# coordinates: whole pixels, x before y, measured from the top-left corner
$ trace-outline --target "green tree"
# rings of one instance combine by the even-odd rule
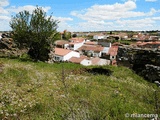
[[[24,11],[20,12],[13,17],[12,18],[10,24],[11,27],[13,31],[13,38],[20,48],[29,48],[28,54],[34,59],[36,60],[40,60],[44,61],[48,59],[48,54],[50,50],[50,45],[53,41],[54,33],[56,34],[56,30],[58,26],[58,21],[53,19],[52,20],[52,15],[48,16],[47,16],[46,12],[44,12],[42,8],[38,7],[30,14],[29,11]]]
[[[77,37],[77,34],[74,33],[72,36],[73,37]]]
[[[71,37],[71,32],[69,32],[66,30],[64,30],[63,35],[63,39],[65,40],[69,40]]]
[[[62,36],[60,32],[56,32],[58,33],[54,34],[53,38],[55,39],[53,40],[61,40],[62,37],[60,36]]]

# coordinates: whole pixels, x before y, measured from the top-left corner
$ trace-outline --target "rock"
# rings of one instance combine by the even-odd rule
[[[15,43],[12,38],[2,38],[0,41],[0,57],[18,57],[25,53],[29,52],[28,51],[27,49],[21,49],[23,50],[18,49]]]
[[[118,50],[117,59],[118,64],[120,64],[131,68],[138,74],[142,76],[146,79],[152,82],[156,81],[160,81],[160,49],[156,48],[144,48],[129,46],[119,46]]]

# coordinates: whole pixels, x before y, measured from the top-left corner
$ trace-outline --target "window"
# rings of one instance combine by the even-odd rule
[[[60,57],[55,56],[54,59],[56,61],[60,61]]]

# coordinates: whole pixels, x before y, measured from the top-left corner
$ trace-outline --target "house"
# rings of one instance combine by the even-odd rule
[[[104,40],[98,40],[98,45],[102,45],[104,47],[111,47],[111,42],[110,42],[106,39],[102,39]]]
[[[105,39],[106,37],[107,36],[101,34],[99,35],[94,35],[93,38],[94,39],[96,40]]]
[[[102,59],[98,57],[94,57],[96,58],[91,58],[91,61],[92,65],[109,65],[110,64],[110,60]]]
[[[150,36],[149,39],[149,41],[158,41],[159,40],[159,36]]]
[[[90,58],[82,60],[80,64],[85,65],[83,66],[97,65],[109,65],[110,64],[110,60],[102,59],[98,57],[92,57],[94,58]]]
[[[85,66],[96,65],[109,65],[110,64],[110,60],[102,59],[98,57],[93,57],[91,58],[83,55],[78,58],[79,57],[73,57],[69,59],[69,63],[70,62],[83,65]]]
[[[123,32],[119,33],[120,39],[123,40],[127,40],[129,38],[127,33],[121,33]]]
[[[75,57],[80,57],[80,54],[77,52],[71,50],[60,48],[55,48],[54,51],[54,56],[53,57],[54,61],[68,61],[70,58]]]
[[[111,47],[104,47],[103,52],[102,50],[101,58],[110,59],[108,58],[107,57],[107,53],[109,52],[109,48]]]
[[[101,57],[101,56],[103,49],[105,48],[100,45],[89,45],[85,44],[77,50],[78,52],[79,50],[80,54],[89,56],[90,57]]]
[[[137,42],[137,46],[143,48],[159,48],[160,46],[160,42]]]
[[[136,34],[132,36],[131,40],[136,41],[138,40],[138,34]]]
[[[92,60],[91,62],[90,58],[86,59],[83,59],[80,63],[81,65],[88,66],[92,65]]]
[[[72,50],[76,50],[82,46],[85,42],[85,39],[83,38],[72,38],[68,40],[70,41],[69,45],[69,49]]]
[[[54,46],[58,48],[62,48],[67,49],[69,45],[69,41],[65,40],[57,40],[54,42]]]
[[[79,57],[71,57],[69,60],[69,62],[80,64],[82,62],[80,61],[84,61],[82,60],[89,58],[86,56],[82,55]]]
[[[110,60],[110,61],[112,65],[115,64],[116,64],[116,58],[118,50],[118,46],[112,46],[109,48],[105,47],[105,48],[102,52],[102,57],[100,58],[106,58],[104,59]]]
[[[149,41],[150,36],[142,33],[139,33],[138,36],[137,41]]]
[[[110,58],[110,60],[115,60],[117,55],[118,50],[118,46],[113,46],[109,48],[108,54]]]

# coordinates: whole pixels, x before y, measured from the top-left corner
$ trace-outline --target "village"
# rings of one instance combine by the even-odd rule
[[[50,55],[50,58],[49,63],[56,62],[70,62],[80,64],[85,66],[94,65],[117,65],[117,57],[118,47],[121,46],[130,46],[140,48],[154,48],[159,49],[160,47],[160,37],[157,32],[157,35],[151,35],[146,33],[138,32],[136,33],[138,34],[130,35],[130,37],[127,33],[121,32],[115,34],[111,33],[107,34],[103,34],[103,32],[98,32],[100,33],[83,33],[83,34],[76,33],[76,37],[73,37],[68,40],[56,40],[54,43],[54,48],[49,55]],[[85,38],[84,35],[85,34],[85,36],[88,36],[92,34],[92,38],[91,36],[90,39]],[[122,41],[126,41],[126,44],[125,42],[123,43]],[[127,43],[130,42],[130,44]]]

